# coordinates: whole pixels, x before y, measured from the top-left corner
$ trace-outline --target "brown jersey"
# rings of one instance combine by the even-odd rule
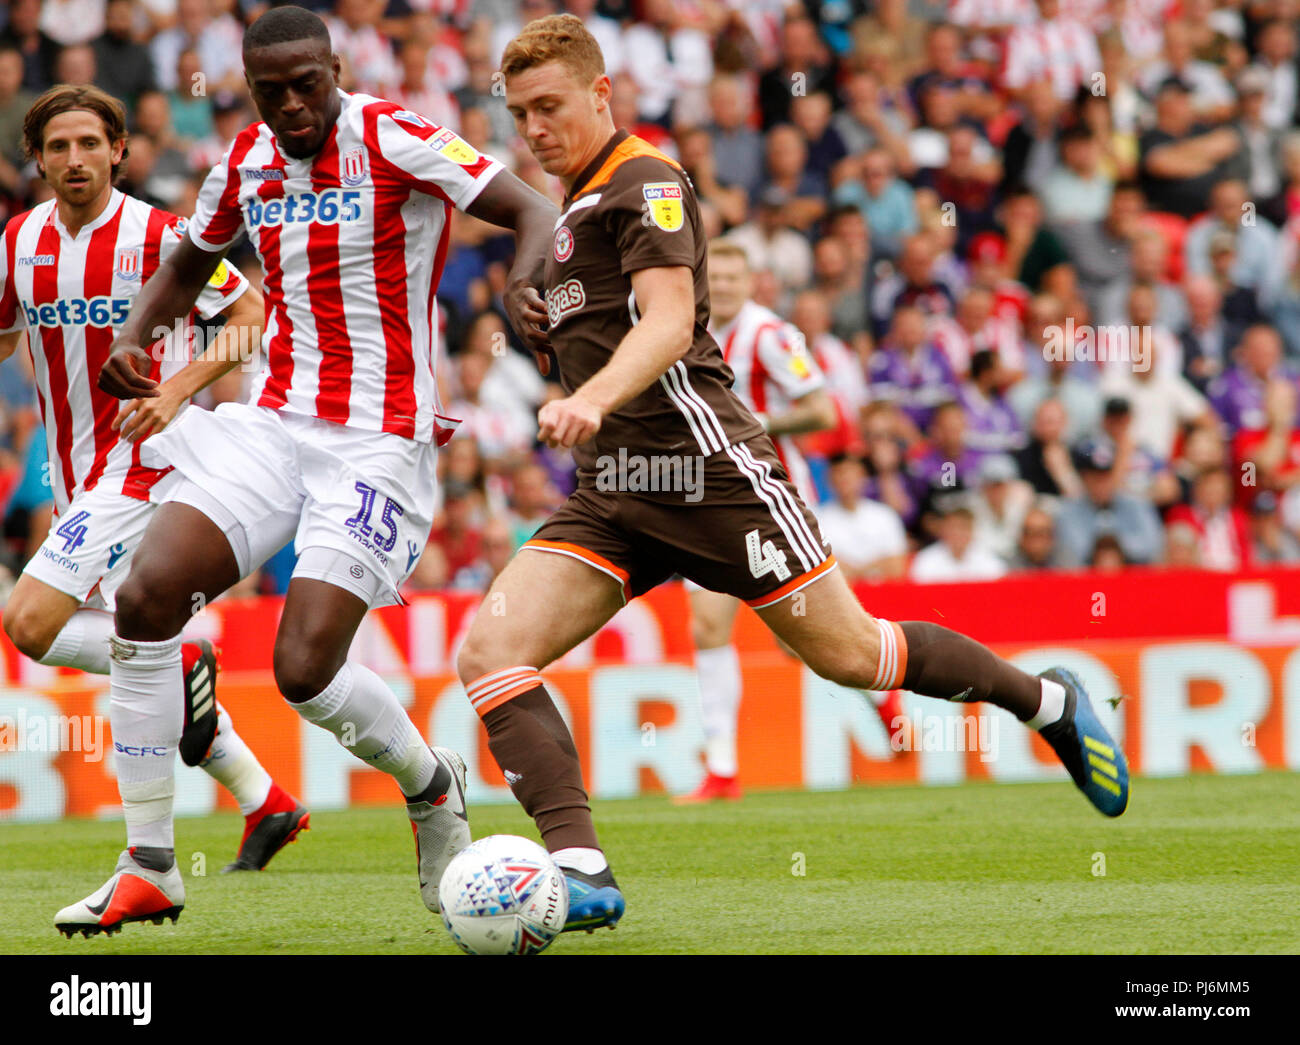
[[[565,199],[544,273],[550,334],[564,390],[570,394],[605,366],[639,316],[630,276],[637,270],[654,267],[688,266],[694,277],[695,309],[694,337],[689,352],[650,387],[605,418],[596,438],[574,449],[580,485],[590,485],[601,456],[676,454],[709,457],[763,433],[762,426],[731,390],[733,375],[707,328],[709,317],[705,235],[693,185],[678,164],[643,140],[620,129],[575,181],[573,193]]]

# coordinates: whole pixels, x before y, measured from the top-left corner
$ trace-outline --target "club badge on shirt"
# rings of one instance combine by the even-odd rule
[[[116,275],[120,280],[131,282],[139,279],[142,272],[142,247],[134,247],[132,248],[119,248],[116,252]]]
[[[367,150],[363,145],[347,151],[342,158],[340,165],[340,180],[343,185],[350,187],[360,186],[366,179],[368,175],[368,165]]]

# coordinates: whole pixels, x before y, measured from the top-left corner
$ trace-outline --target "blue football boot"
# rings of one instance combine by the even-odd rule
[[[1059,684],[1066,690],[1065,711],[1058,721],[1042,728],[1039,732],[1055,751],[1076,784],[1097,809],[1109,817],[1119,817],[1127,807],[1129,795],[1129,778],[1127,761],[1123,752],[1096,716],[1087,693],[1079,679],[1070,671],[1057,667],[1040,673],[1040,677]]]
[[[568,915],[563,932],[583,930],[591,932],[598,928],[606,926],[613,929],[625,911],[625,901],[610,869],[607,865],[603,870],[595,874],[589,874],[565,867],[561,868],[565,876],[569,900]]]

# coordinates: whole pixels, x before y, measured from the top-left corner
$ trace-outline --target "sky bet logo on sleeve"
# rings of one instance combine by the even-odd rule
[[[643,183],[643,196],[649,208],[649,214],[655,225],[666,232],[674,232],[682,227],[683,219],[682,188],[677,182]]]
[[[342,191],[337,189],[327,189],[320,192],[295,193],[266,200],[256,196],[246,198],[243,202],[246,223],[249,228],[311,223],[330,225],[358,221],[364,216],[361,204],[362,192],[357,190]]]

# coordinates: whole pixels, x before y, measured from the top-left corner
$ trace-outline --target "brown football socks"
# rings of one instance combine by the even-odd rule
[[[599,849],[577,751],[567,726],[543,685],[539,683],[481,713],[491,752],[514,794],[535,823],[549,852],[575,847]]]
[[[1020,670],[981,644],[953,630],[928,622],[907,621],[898,625],[905,639],[905,649],[901,658],[905,666],[901,686],[922,695],[964,702],[987,702],[1009,711],[1022,721],[1030,720],[1038,712],[1042,699],[1042,680]]]

